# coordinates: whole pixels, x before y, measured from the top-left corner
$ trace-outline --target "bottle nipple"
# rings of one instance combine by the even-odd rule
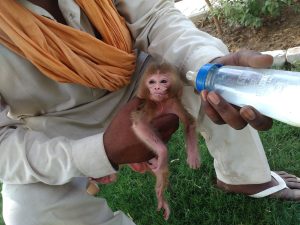
[[[196,73],[192,71],[189,71],[186,73],[186,77],[188,81],[195,81],[196,77]]]

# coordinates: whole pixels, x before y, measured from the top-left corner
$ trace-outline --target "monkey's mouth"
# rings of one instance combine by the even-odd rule
[[[167,95],[168,94],[168,90],[164,89],[160,89],[158,90],[154,90],[150,93],[153,95]]]
[[[167,95],[167,93],[163,93],[159,92],[161,93],[153,93],[154,96],[163,96]]]
[[[153,100],[160,101],[168,98],[168,94],[166,93],[154,93],[151,95],[151,99]]]

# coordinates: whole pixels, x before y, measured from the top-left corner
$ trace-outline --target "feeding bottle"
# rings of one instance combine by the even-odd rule
[[[270,69],[260,69],[247,67],[233,66],[224,66],[220,64],[206,64],[200,68],[200,70],[196,72],[190,71],[186,74],[187,79],[193,83],[195,88],[199,92],[204,89],[211,91],[213,90],[220,94],[224,99],[233,104],[241,107],[246,105],[250,105],[257,109],[261,113],[272,118],[294,126],[300,127],[300,72],[296,72]]]

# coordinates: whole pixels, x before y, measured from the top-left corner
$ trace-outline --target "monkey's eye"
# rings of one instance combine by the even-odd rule
[[[168,80],[164,80],[166,79],[162,80],[161,79],[160,83],[168,83]]]
[[[157,83],[153,80],[148,80],[150,81],[147,83],[152,84]]]

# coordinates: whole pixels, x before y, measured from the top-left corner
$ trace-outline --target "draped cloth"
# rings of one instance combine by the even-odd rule
[[[136,57],[132,49],[132,41],[131,36],[124,19],[118,13],[112,1],[113,0],[76,0],[76,2],[86,14],[96,29],[102,35],[102,40],[99,40],[93,36],[87,33],[62,24],[48,18],[35,14],[21,5],[15,0],[0,0],[0,43],[32,62],[43,74],[52,79],[59,82],[70,83],[75,83],[94,88],[100,88],[112,91],[118,90],[126,85],[130,82],[130,78],[134,71]]]

